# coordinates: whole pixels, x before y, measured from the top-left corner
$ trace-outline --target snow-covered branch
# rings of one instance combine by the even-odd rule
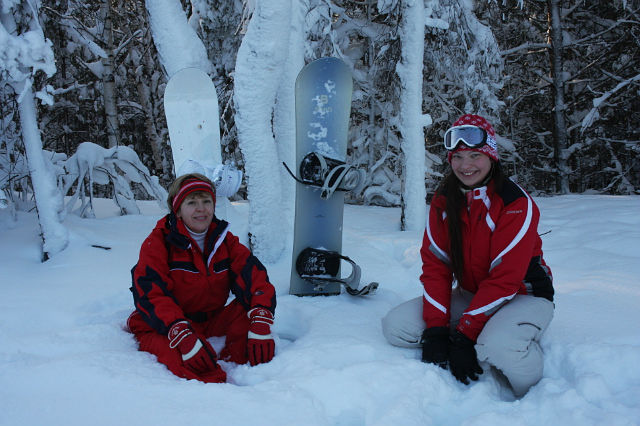
[[[140,184],[150,196],[156,199],[159,205],[164,209],[167,194],[158,181],[157,177],[151,176],[148,170],[142,163],[135,152],[131,148],[124,146],[118,146],[107,149],[93,143],[85,142],[79,146],[75,154],[60,164],[67,173],[59,177],[63,186],[63,193],[67,193],[75,183],[77,188],[67,203],[66,210],[71,212],[79,198],[82,204],[76,209],[82,217],[95,217],[92,203],[95,184],[103,185],[112,184],[113,188],[114,200],[120,209],[122,214],[138,214],[139,212],[131,186],[132,183]],[[88,199],[85,191],[85,180],[89,188]]]
[[[28,0],[20,3],[3,4],[0,10],[0,45],[8,48],[1,50],[0,65],[0,75],[13,89],[17,96],[18,107],[23,140],[26,156],[28,160],[30,179],[35,197],[42,239],[42,258],[44,262],[67,247],[69,239],[67,229],[62,225],[63,213],[62,197],[55,183],[55,179],[47,166],[42,150],[43,146],[38,123],[38,117],[32,85],[34,75],[40,70],[51,76],[56,70],[50,41],[46,39],[38,21],[38,3]]]
[[[600,117],[599,113],[599,109],[604,105],[606,105],[606,101],[612,96],[622,89],[630,84],[640,81],[640,74],[638,74],[617,84],[614,88],[607,92],[597,98],[593,99],[593,107],[582,120],[581,131],[583,132],[589,127]]]

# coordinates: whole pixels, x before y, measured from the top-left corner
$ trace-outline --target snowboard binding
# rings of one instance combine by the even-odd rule
[[[341,161],[332,158],[326,157],[319,153],[314,151],[309,153],[301,160],[299,173],[301,177],[296,177],[284,162],[282,163],[291,176],[299,183],[316,187],[321,188],[321,198],[327,200],[336,190],[343,191],[351,191],[359,189],[364,182],[365,175],[364,170],[358,169]]]
[[[199,173],[209,178],[214,185],[217,197],[224,197],[229,198],[236,194],[239,189],[242,182],[243,173],[232,164],[222,164],[216,165],[204,164],[192,159],[187,159],[177,170],[176,176],[192,173]]]
[[[225,197],[230,197],[237,193],[242,182],[243,173],[232,165],[226,164],[216,166],[211,175],[211,179],[213,182],[216,189],[216,194]]]
[[[321,291],[324,286],[330,283],[338,283],[344,286],[346,290],[350,295],[357,296],[362,296],[375,293],[378,286],[378,282],[373,282],[358,290],[361,274],[361,270],[359,266],[349,258],[337,252],[311,248],[307,246],[299,255],[296,261],[296,270],[300,277],[314,285],[316,290]],[[351,265],[352,269],[351,273],[347,278],[343,279],[339,278],[338,275],[341,260],[345,260]]]

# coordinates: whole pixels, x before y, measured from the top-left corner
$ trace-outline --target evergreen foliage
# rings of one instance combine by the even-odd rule
[[[570,191],[627,194],[640,192],[640,107],[638,99],[640,61],[638,0],[616,0],[609,2],[562,1],[561,6],[563,75],[551,75],[549,2],[526,0],[477,1],[473,12],[456,0],[423,0],[428,14],[425,35],[423,110],[434,122],[425,129],[427,150],[425,179],[428,193],[434,190],[445,167],[440,140],[444,130],[460,114],[470,111],[488,116],[500,136],[501,152],[506,171],[535,194],[558,194],[558,158],[565,160]],[[172,179],[172,165],[162,101],[166,80],[153,43],[143,0],[80,1],[42,0],[39,18],[46,37],[51,40],[57,69],[50,78],[38,72],[35,87],[48,87],[54,103],[37,105],[44,149],[72,156],[80,144],[88,140],[109,149],[109,121],[105,105],[115,104],[117,123],[113,131],[119,145],[133,148],[147,168],[165,184]],[[351,197],[349,202],[399,206],[402,182],[401,134],[398,130],[399,104],[399,80],[396,69],[403,48],[398,29],[404,8],[400,0],[309,0],[305,22],[305,62],[332,54],[345,60],[355,71],[349,154],[351,163],[367,168],[367,183],[364,191]],[[224,159],[243,167],[243,157],[238,147],[233,98],[235,58],[251,13],[240,0],[183,0],[185,11],[207,48],[214,70],[211,75],[220,95],[221,137]],[[4,189],[21,179],[11,158],[22,158],[23,149],[17,138],[21,131],[13,92],[4,83],[0,89],[0,154],[4,159],[0,179]],[[554,77],[563,84],[567,147],[558,149],[554,127]],[[112,96],[104,87],[111,74],[116,87]],[[108,32],[107,14],[113,28]]]

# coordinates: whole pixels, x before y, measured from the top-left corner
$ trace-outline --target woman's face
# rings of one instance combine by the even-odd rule
[[[190,230],[196,233],[200,233],[206,231],[213,220],[214,214],[214,203],[210,194],[205,192],[194,192],[194,193],[187,195],[177,211],[176,216],[181,219]]]
[[[491,169],[491,159],[486,155],[476,151],[466,150],[462,150],[453,153],[451,159],[451,167],[456,177],[465,185],[472,188],[478,186],[485,180]]]

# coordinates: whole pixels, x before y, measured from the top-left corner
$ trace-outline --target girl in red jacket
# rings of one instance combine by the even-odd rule
[[[422,348],[422,360],[449,369],[458,380],[466,384],[483,373],[478,361],[486,361],[505,376],[516,396],[523,396],[542,376],[543,360],[539,340],[554,315],[552,275],[543,258],[542,243],[537,231],[539,210],[529,194],[503,174],[498,155],[494,129],[483,117],[468,114],[460,117],[445,134],[445,144],[451,169],[437,190],[431,204],[421,251],[423,265],[421,279],[424,289],[423,296],[406,302],[392,310],[383,320],[383,332],[393,345]]]
[[[140,350],[152,353],[177,376],[207,382],[225,382],[226,374],[218,364],[217,359],[243,364],[249,361],[251,365],[268,362],[273,358],[275,345],[270,331],[276,305],[276,294],[263,265],[229,230],[229,224],[215,217],[215,190],[211,181],[198,173],[180,176],[169,188],[168,206],[172,212],[158,221],[155,228],[142,244],[138,262],[132,270],[133,285],[131,289],[136,310],[129,317],[127,325],[139,343]],[[218,355],[206,338],[226,335],[225,346]],[[231,292],[235,298],[227,304]]]

